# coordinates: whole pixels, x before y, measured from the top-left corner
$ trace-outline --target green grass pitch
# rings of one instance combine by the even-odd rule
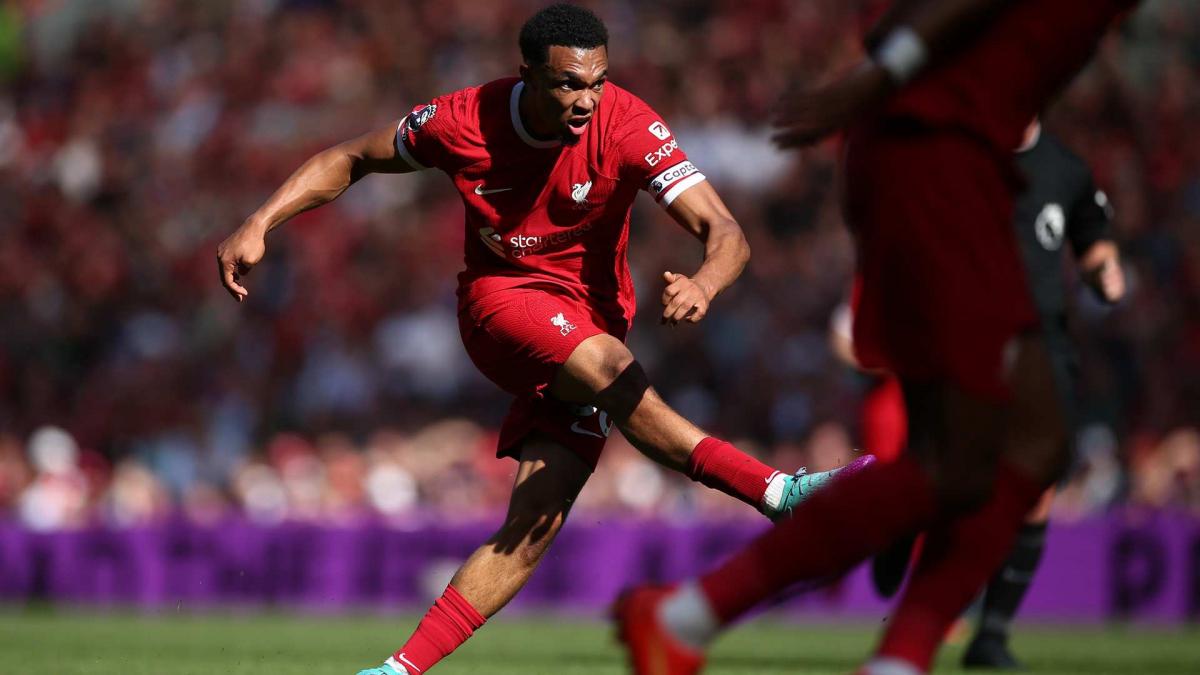
[[[151,615],[83,613],[47,610],[27,611],[11,609],[0,612],[0,673],[19,675],[300,675],[354,675],[359,668],[377,665],[414,626],[415,617],[381,617],[327,618],[263,614]],[[501,615],[433,672],[437,675],[489,674],[614,675],[627,672],[608,626],[601,622],[563,618]],[[1113,673],[1180,675],[1200,673],[1200,629],[1068,628],[1022,626],[1015,636],[1015,648],[1036,673],[1099,675]],[[867,626],[827,626],[762,620],[745,625],[722,639],[712,655],[710,675],[845,674],[851,672],[874,642],[875,630]],[[954,673],[962,647],[945,647],[938,672]]]

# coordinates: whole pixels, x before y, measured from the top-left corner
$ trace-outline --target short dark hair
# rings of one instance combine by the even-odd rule
[[[591,49],[607,45],[608,33],[604,24],[595,14],[586,8],[564,3],[557,3],[542,9],[525,22],[519,34],[519,44],[522,55],[527,64],[538,65],[546,63],[550,46],[558,46]]]

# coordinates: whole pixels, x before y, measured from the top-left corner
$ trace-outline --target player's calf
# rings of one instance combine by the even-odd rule
[[[418,675],[425,672],[467,640],[495,613],[508,603],[526,583],[564,523],[574,500],[590,475],[592,469],[562,445],[538,437],[526,438],[521,448],[518,472],[505,522],[492,538],[477,549],[457,572],[443,594],[433,605],[404,645],[382,666],[364,671],[360,675]]]
[[[565,523],[574,500],[591,474],[591,469],[569,450],[558,443],[535,437],[526,440],[520,455],[521,461],[504,523],[467,561],[450,582],[484,615],[490,616],[504,606],[520,590],[531,575]]]

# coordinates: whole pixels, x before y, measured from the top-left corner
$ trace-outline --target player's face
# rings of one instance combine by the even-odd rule
[[[608,67],[606,47],[586,49],[558,46],[551,46],[545,65],[521,69],[533,97],[535,120],[531,120],[535,130],[564,139],[568,143],[577,141],[587,130],[603,93]]]

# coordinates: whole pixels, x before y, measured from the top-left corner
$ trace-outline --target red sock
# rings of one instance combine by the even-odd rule
[[[948,629],[1008,555],[1026,515],[1043,493],[1045,486],[1005,463],[998,468],[994,496],[981,510],[930,530],[910,580],[897,609],[893,614],[878,652],[878,656],[902,659],[927,672],[937,649]]]
[[[935,512],[935,497],[932,485],[922,469],[910,458],[903,455],[893,463],[873,466],[831,484],[798,506],[792,518],[781,522],[715,571],[701,578],[701,586],[716,616],[725,624],[739,617],[755,605],[794,583],[840,574],[859,561],[889,544],[902,534],[923,528]]]
[[[399,651],[392,656],[408,669],[412,675],[418,675],[426,671],[468,639],[485,623],[486,619],[461,595],[451,586],[447,586],[445,592],[428,611],[413,634]]]
[[[689,458],[687,473],[690,478],[708,487],[724,492],[758,508],[771,478],[779,472],[745,453],[729,443],[712,437],[707,437],[698,443]]]

